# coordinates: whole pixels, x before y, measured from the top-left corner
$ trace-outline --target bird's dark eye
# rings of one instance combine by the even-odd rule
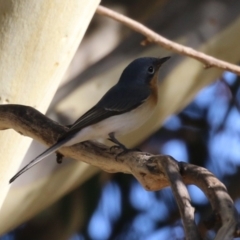
[[[154,67],[152,66],[151,65],[148,69],[148,73],[152,75],[153,73],[154,75]]]

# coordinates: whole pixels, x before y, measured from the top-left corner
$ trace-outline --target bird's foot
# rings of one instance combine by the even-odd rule
[[[141,150],[137,148],[130,149],[125,147],[124,145],[124,147],[119,145],[115,145],[110,147],[110,151],[113,151],[115,149],[122,149],[122,151],[115,156],[115,160],[118,161],[118,158],[121,156],[130,152],[132,152],[136,151],[141,152]]]
[[[136,148],[131,149],[125,148],[127,149],[123,149],[123,151],[122,151],[116,155],[115,159],[116,158],[117,161],[117,158],[121,156],[130,152],[140,151],[141,153],[141,150],[140,149],[136,149]]]
[[[60,154],[62,153],[56,152],[56,162],[59,164],[61,164],[63,160],[64,155]]]
[[[124,145],[118,141],[115,137],[114,133],[110,133],[109,136],[109,140],[116,144],[117,145],[115,145],[111,147],[110,146],[110,151],[112,151],[114,149],[119,148],[117,149],[121,148],[123,150],[115,156],[115,159],[118,160],[117,158],[120,156],[121,156],[129,152],[134,151],[142,151],[139,149],[129,149]]]
[[[118,146],[120,145],[114,145],[110,147],[110,152],[112,152],[116,149],[117,150],[122,147]]]

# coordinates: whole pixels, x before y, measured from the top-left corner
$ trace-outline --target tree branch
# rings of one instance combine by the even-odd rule
[[[189,47],[187,47],[167,39],[153,31],[148,28],[142,24],[134,20],[116,12],[107,8],[99,5],[96,12],[101,15],[106,16],[115,20],[125,25],[135,31],[143,35],[147,38],[147,42],[155,43],[167,49],[183,55],[191,57],[203,63],[205,68],[216,67],[221,69],[225,71],[229,71],[240,75],[240,67],[236,65],[227,62],[213,57],[201,52],[195,50]]]
[[[98,167],[107,172],[121,172],[134,175],[146,190],[153,191],[159,190],[171,186],[179,208],[183,221],[187,239],[201,239],[194,221],[194,210],[191,205],[189,195],[184,184],[194,184],[203,190],[208,198],[215,213],[219,214],[222,224],[222,226],[218,232],[216,239],[231,239],[236,229],[237,223],[237,214],[233,202],[227,192],[225,187],[214,175],[204,168],[185,163],[178,162],[169,156],[161,155],[155,156],[148,153],[140,152],[131,152],[118,157],[117,162],[115,158],[120,149],[112,149],[102,144],[88,141],[69,147],[63,147],[58,151],[66,156]],[[53,121],[31,107],[20,105],[0,105],[0,130],[13,129],[21,134],[32,138],[48,146],[52,145],[58,138],[62,134],[67,131],[67,128]]]
[[[193,165],[185,163],[181,163],[181,173],[185,183],[188,184],[193,184],[199,187],[205,194],[209,200],[212,207],[214,213],[220,217],[221,222],[222,226],[219,230],[215,239],[215,240],[226,239],[230,239],[234,238],[232,234],[236,231],[237,232],[236,219],[238,219],[238,214],[235,208],[232,200],[229,196],[226,188],[224,184],[222,183],[210,172],[207,169]]]
[[[166,158],[164,158],[160,161],[158,161],[159,168],[163,168],[164,172],[167,177],[172,189],[173,193],[178,204],[179,210],[184,224],[185,232],[189,233],[189,239],[201,239],[201,238],[198,232],[194,219],[194,209],[191,204],[191,200],[189,195],[185,184],[183,183],[182,178],[180,174],[179,167],[178,163],[173,159],[170,157]]]

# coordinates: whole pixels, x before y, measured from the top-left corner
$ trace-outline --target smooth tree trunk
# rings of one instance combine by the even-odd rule
[[[100,0],[40,0],[36,1],[24,0],[12,1],[0,0],[0,82],[0,104],[20,104],[29,105],[45,113],[70,62],[86,30]],[[10,130],[0,132],[0,157],[0,208],[3,203],[10,186],[8,182],[11,177],[15,174],[32,140]]]

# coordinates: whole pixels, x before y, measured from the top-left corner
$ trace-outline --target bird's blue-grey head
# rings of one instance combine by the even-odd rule
[[[140,58],[136,59],[129,64],[124,70],[119,80],[120,85],[121,84],[125,84],[125,83],[129,84],[133,83],[134,84],[138,84],[142,85],[150,83],[150,82],[153,78],[153,77],[158,71],[162,64],[167,61],[170,57],[158,58],[146,57],[142,57],[144,58]]]

